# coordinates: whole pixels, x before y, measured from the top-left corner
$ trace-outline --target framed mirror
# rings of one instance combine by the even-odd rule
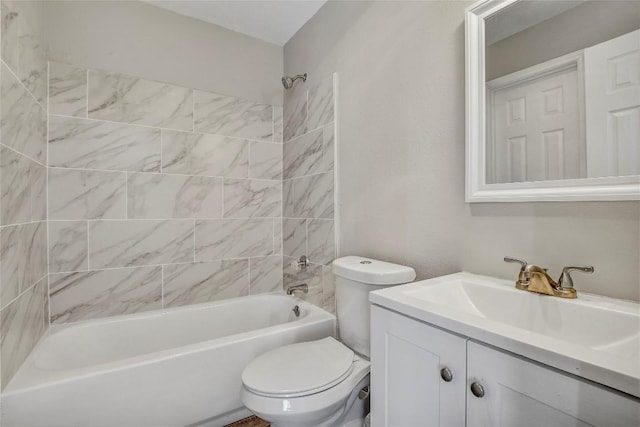
[[[640,1],[592,0],[485,0],[468,7],[466,15],[466,202],[574,201],[589,200],[640,200]]]

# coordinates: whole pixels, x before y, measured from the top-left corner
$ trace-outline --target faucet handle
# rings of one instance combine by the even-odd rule
[[[504,262],[511,263],[517,263],[521,265],[521,271],[524,271],[525,267],[529,264],[526,261],[510,257],[504,257]]]
[[[583,272],[588,273],[594,273],[594,266],[565,266],[562,271],[562,273],[558,281],[558,286],[561,288],[572,288],[574,287],[572,278],[570,272],[574,270]]]
[[[516,288],[523,290],[527,289],[529,283],[529,279],[525,270],[528,265],[526,261],[510,257],[504,257],[504,261],[510,263],[515,263],[520,264],[521,268],[519,274],[518,279],[515,284]]]

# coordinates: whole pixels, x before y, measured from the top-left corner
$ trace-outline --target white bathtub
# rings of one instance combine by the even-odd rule
[[[242,369],[256,356],[281,345],[322,338],[334,334],[335,317],[319,308],[284,295],[265,294],[191,306],[82,322],[52,327],[35,348],[2,394],[3,426],[95,426],[122,427],[207,425],[214,426],[226,424],[249,414],[239,401]],[[296,317],[292,310],[298,304],[301,316]]]

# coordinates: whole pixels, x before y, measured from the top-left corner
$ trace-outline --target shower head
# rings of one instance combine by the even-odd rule
[[[295,77],[283,76],[281,80],[283,85],[285,89],[291,89],[293,86],[294,82],[298,79],[302,79],[303,83],[307,78],[307,73],[302,74],[294,76]]]

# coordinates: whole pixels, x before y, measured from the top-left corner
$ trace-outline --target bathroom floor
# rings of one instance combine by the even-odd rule
[[[270,423],[256,416],[253,416],[246,418],[233,423],[224,427],[269,427]]]

